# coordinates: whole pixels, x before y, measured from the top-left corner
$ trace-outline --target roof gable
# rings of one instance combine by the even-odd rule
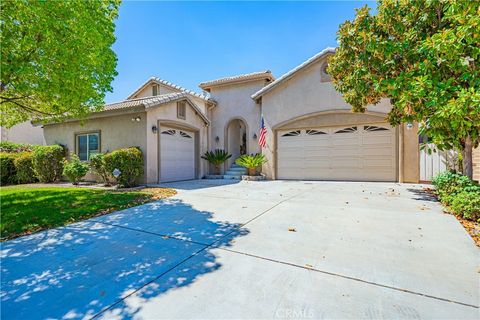
[[[321,60],[327,56],[335,53],[335,48],[328,47],[317,54],[296,67],[284,74],[280,77],[271,83],[261,89],[255,93],[251,97],[252,99],[257,100],[263,96],[263,95],[272,90],[282,83],[293,77],[297,73],[312,65]]]
[[[206,124],[210,124],[210,122],[205,115],[198,106],[194,103],[186,92],[175,92],[161,95],[127,100],[121,102],[108,104],[104,107],[103,111],[124,110],[135,107],[143,107],[147,109],[159,106],[171,102],[183,100],[186,100],[188,103],[204,121]]]
[[[200,83],[199,87],[204,90],[208,90],[213,87],[224,85],[260,80],[272,81],[275,79],[270,70],[266,70],[264,71],[256,72],[227,77],[221,78]]]
[[[207,96],[174,84],[166,80],[156,77],[151,77],[131,94],[127,97],[127,100],[135,99],[133,98],[148,86],[152,84],[158,84],[165,87],[172,89],[173,91],[184,92],[191,95],[202,99],[208,102],[214,103],[214,100]]]

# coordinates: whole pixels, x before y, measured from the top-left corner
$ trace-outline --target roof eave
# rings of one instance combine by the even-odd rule
[[[223,80],[219,79],[221,80],[216,80],[205,82],[199,84],[199,88],[208,92],[209,92],[211,88],[223,86],[226,86],[234,84],[239,84],[249,82],[262,80],[269,81],[273,81],[275,80],[274,76],[270,73],[266,73],[253,76],[252,77],[235,79],[221,81]]]

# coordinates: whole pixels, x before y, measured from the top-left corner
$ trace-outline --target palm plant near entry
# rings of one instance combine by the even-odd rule
[[[206,160],[215,167],[215,174],[219,175],[220,173],[220,165],[222,164],[229,159],[232,155],[222,149],[216,149],[213,151],[207,151],[201,158]]]
[[[267,162],[264,155],[262,154],[257,153],[257,154],[246,155],[242,155],[235,161],[237,165],[244,167],[248,169],[248,174],[252,176],[257,174],[257,168]]]

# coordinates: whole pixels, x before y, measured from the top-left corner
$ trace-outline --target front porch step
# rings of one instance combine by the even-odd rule
[[[232,168],[232,167],[226,171],[228,175],[228,172],[239,173],[244,174],[248,171],[246,169],[242,167],[238,168]]]
[[[241,179],[241,175],[231,175],[225,174],[224,176],[223,174],[223,179],[238,180],[239,180]]]
[[[240,176],[245,174],[245,172],[230,170],[228,170],[223,174],[227,175],[236,176]]]

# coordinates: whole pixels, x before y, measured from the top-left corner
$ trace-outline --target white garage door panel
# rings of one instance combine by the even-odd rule
[[[396,181],[396,171],[395,132],[389,125],[385,124],[368,124],[349,127],[341,127],[302,129],[298,129],[278,132],[278,150],[277,155],[278,179],[348,180]]]
[[[162,182],[186,180],[195,179],[195,136],[194,132],[172,128],[162,127],[161,133],[159,134],[160,144],[160,181]]]

